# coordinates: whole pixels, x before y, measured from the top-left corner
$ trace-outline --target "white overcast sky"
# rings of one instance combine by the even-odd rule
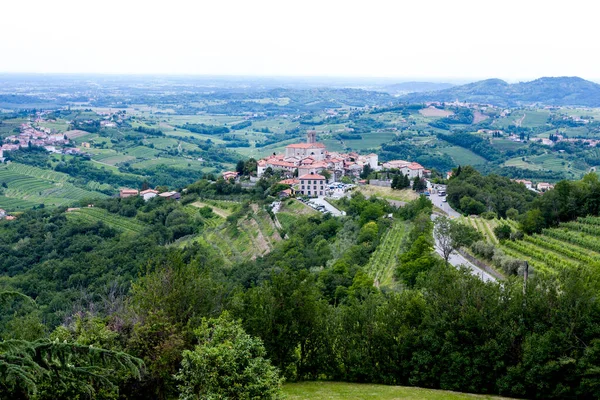
[[[576,0],[565,1],[511,0],[500,1],[434,0],[427,1],[377,0],[351,1],[323,0],[244,0],[146,1],[130,0],[3,0],[0,9],[0,72],[170,74],[341,76],[458,79],[500,78],[512,81],[548,76],[580,76],[587,79],[600,80],[600,34],[597,2]]]

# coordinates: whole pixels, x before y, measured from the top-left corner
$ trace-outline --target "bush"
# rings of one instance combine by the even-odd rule
[[[460,199],[460,209],[465,213],[469,215],[479,215],[485,211],[485,205],[482,203],[468,196],[466,196]]]
[[[211,218],[215,215],[213,212],[212,208],[208,206],[205,206],[199,209],[199,214],[204,218]]]
[[[494,228],[494,233],[496,236],[498,240],[503,240],[510,239],[513,232],[511,227],[510,226],[506,224],[501,224],[503,225],[499,225]]]
[[[517,220],[518,216],[519,216],[519,212],[518,210],[514,208],[511,208],[506,211],[506,217],[512,220]]]
[[[500,250],[496,248],[492,261],[495,265],[501,269],[508,275],[515,275],[517,274],[522,263],[521,261],[512,257],[507,256]]]
[[[475,242],[471,247],[471,249],[475,254],[491,260],[494,255],[495,246],[482,240]]]
[[[487,220],[492,220],[497,218],[497,214],[495,212],[491,211],[486,211],[481,214],[481,217]]]
[[[279,377],[279,372],[266,357],[266,351],[261,340],[246,333],[239,322],[232,319],[225,313],[217,319],[203,320],[201,326],[194,332],[199,342],[193,351],[185,350],[183,354],[182,366],[176,378],[180,383],[180,399],[190,400],[203,398],[258,399],[276,399],[281,398],[281,387],[283,379]]]

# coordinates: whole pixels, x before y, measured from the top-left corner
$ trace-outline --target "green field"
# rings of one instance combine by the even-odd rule
[[[492,146],[497,149],[501,151],[513,151],[518,149],[527,147],[527,144],[526,144],[522,142],[517,142],[504,138],[493,138],[492,142]]]
[[[124,151],[125,154],[141,159],[147,159],[154,158],[159,152],[159,151],[148,147],[142,146],[137,146],[135,147],[129,148]]]
[[[394,281],[394,273],[398,265],[397,258],[401,253],[402,243],[409,230],[408,223],[399,220],[395,220],[391,228],[385,233],[381,242],[371,257],[364,270],[374,279],[375,286],[380,287],[389,287],[393,285]]]
[[[4,196],[0,196],[0,208],[9,211],[16,211],[23,210],[31,208],[40,204],[40,202],[35,202],[22,199],[18,198],[12,198]]]
[[[372,384],[346,383],[336,382],[304,382],[300,383],[289,383],[284,385],[283,392],[288,400],[362,400],[366,399],[389,400],[456,400],[479,399],[501,399],[500,397],[468,394],[464,393],[419,388],[411,387],[378,385]]]
[[[396,138],[396,134],[392,132],[374,132],[370,133],[365,133],[361,134],[362,139],[358,140],[344,140],[345,145],[351,149],[356,151],[375,149],[380,148],[383,143],[391,141]]]
[[[550,115],[550,111],[541,109],[535,110],[514,110],[509,116],[500,118],[494,121],[493,126],[495,128],[505,128],[511,125],[519,125],[525,128],[531,128],[546,124]]]
[[[566,159],[561,155],[554,153],[549,153],[540,155],[524,157],[517,157],[507,160],[504,164],[504,166],[511,166],[534,171],[541,171],[562,172],[566,174],[569,179],[579,179],[587,172],[587,168],[576,160],[575,161]]]
[[[69,124],[64,120],[58,120],[56,121],[47,121],[40,123],[39,122],[39,126],[44,127],[50,129],[54,132],[58,133],[62,133],[68,130]]]
[[[482,157],[476,154],[469,150],[459,146],[450,146],[452,147],[441,148],[440,151],[441,152],[448,155],[458,164],[463,164],[476,165],[485,164],[487,161]]]
[[[85,208],[77,209],[67,213],[68,217],[73,219],[94,222],[100,221],[114,229],[127,233],[140,233],[146,228],[145,224],[136,219],[124,217],[109,212],[103,209],[95,207],[90,208]]]
[[[195,160],[191,159],[179,158],[156,158],[154,159],[146,160],[138,162],[132,163],[130,164],[135,168],[152,168],[159,165],[164,165],[175,168],[187,169],[191,169],[204,172],[211,172],[215,169],[211,167],[206,167],[202,162]]]
[[[15,119],[2,120],[0,124],[0,138],[8,136],[17,134],[20,130],[20,124],[28,122],[28,119],[22,118],[13,118]]]

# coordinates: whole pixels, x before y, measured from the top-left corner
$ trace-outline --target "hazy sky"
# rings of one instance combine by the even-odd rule
[[[599,8],[591,0],[548,1],[469,1],[433,0],[429,1],[373,0],[358,1],[308,0],[244,0],[146,1],[128,0],[3,0],[1,5],[0,40],[0,72],[121,73],[335,76],[422,78],[460,78],[467,79],[497,77],[509,80],[527,79],[548,76],[575,75],[597,81],[599,77],[600,46],[597,17]]]

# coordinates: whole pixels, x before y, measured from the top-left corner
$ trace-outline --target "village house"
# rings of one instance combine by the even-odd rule
[[[409,179],[413,179],[416,177],[425,177],[425,168],[421,165],[419,163],[402,160],[392,160],[382,164],[384,169],[389,169],[387,170],[395,169],[400,171],[404,175],[409,177]]]
[[[119,197],[121,198],[125,198],[129,197],[138,196],[139,193],[137,189],[121,189],[120,192]]]
[[[139,193],[143,198],[146,201],[150,200],[150,199],[155,197],[160,193],[156,190],[152,189],[147,189],[145,190],[144,190]]]
[[[228,181],[228,180],[232,179],[236,180],[238,176],[238,172],[232,171],[224,171],[222,175],[224,180]]]
[[[181,198],[181,194],[179,192],[173,191],[168,191],[170,192],[166,192],[158,194],[158,196],[163,198],[175,200],[179,200]]]
[[[521,183],[528,189],[531,190],[533,189],[533,185],[531,181],[527,180],[517,179],[514,180],[514,182]]]
[[[326,178],[320,174],[311,173],[299,177],[300,183],[300,192],[304,195],[316,197],[325,195],[325,190]]]
[[[0,218],[4,218],[7,214],[5,210],[4,209],[0,209]]]
[[[546,182],[541,182],[537,184],[537,190],[541,192],[545,192],[549,190],[554,188],[554,185],[551,184]]]

